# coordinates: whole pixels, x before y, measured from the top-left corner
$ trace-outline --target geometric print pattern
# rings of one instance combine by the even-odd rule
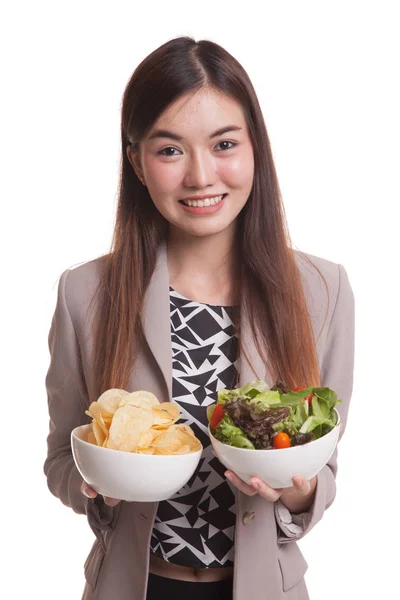
[[[182,416],[178,422],[189,424],[203,445],[203,451],[198,467],[189,481],[172,498],[160,502],[153,528],[150,547],[152,553],[167,561],[196,568],[232,566],[233,562],[236,511],[233,485],[223,475],[225,469],[213,453],[207,430],[206,407],[217,400],[217,391],[222,388],[232,389],[238,383],[238,341],[232,321],[232,308],[197,303],[184,297],[170,287],[171,338],[173,361],[172,399],[179,404]]]

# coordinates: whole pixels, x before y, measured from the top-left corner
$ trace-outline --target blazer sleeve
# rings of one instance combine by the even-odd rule
[[[44,463],[44,471],[49,489],[53,495],[60,499],[63,504],[71,508],[78,514],[86,514],[90,525],[96,536],[99,530],[107,529],[113,518],[113,508],[105,504],[101,495],[93,499],[86,498],[80,490],[83,479],[76,466],[73,459],[70,440],[71,431],[76,427],[91,422],[85,414],[88,398],[86,385],[81,366],[79,345],[66,300],[66,290],[68,270],[62,274],[58,285],[57,302],[50,329],[48,340],[50,355],[50,362],[45,382],[47,393],[49,417],[49,433],[47,439],[47,457]]]
[[[339,436],[340,440],[346,428],[347,418],[353,385],[355,320],[355,312],[354,295],[346,272],[343,266],[339,263],[338,288],[335,305],[328,331],[321,366],[321,385],[335,390],[342,401],[337,407],[340,414],[342,428]],[[275,514],[278,527],[278,543],[282,544],[301,539],[313,528],[333,502],[336,494],[336,482],[338,449],[336,448],[330,460],[318,474],[314,501],[309,511],[299,514],[293,514],[279,501],[275,503]]]

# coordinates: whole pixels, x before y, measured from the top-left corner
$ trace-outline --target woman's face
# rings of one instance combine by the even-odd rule
[[[128,155],[138,176],[143,178],[154,204],[171,226],[194,236],[212,235],[233,229],[236,218],[247,201],[252,188],[254,172],[254,161],[253,150],[241,106],[235,101],[216,91],[204,88],[199,91],[182,96],[162,114],[141,142],[137,154],[128,149]]]

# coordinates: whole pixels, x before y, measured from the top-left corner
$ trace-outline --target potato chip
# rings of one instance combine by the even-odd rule
[[[136,405],[144,405],[140,403],[140,401],[146,400],[149,406],[157,406],[160,404],[158,400],[155,395],[147,391],[140,390],[131,393],[127,393],[127,394],[123,399],[120,404],[121,407],[127,404]],[[138,400],[139,404],[135,404]]]
[[[200,450],[202,447],[200,440],[196,437],[192,429],[186,424],[179,424],[174,426],[175,430],[175,434],[180,440],[183,445],[189,445],[190,449],[192,452]]]
[[[153,440],[153,434],[151,428],[148,430],[142,435],[137,444],[137,449],[142,449],[147,448],[152,444]]]
[[[168,428],[167,425],[164,429],[160,429],[158,426],[157,428],[153,425],[150,429],[150,430],[152,434],[152,441],[154,441],[158,436],[162,434],[164,430]]]
[[[175,438],[176,439],[169,440],[168,444],[159,446],[149,446],[154,450],[154,454],[159,455],[167,455],[176,454],[178,450],[182,447],[180,441]]]
[[[104,428],[99,419],[95,418],[97,419],[94,419],[92,425],[93,433],[97,443],[97,445],[102,446],[105,440],[108,436],[108,432],[107,428],[104,432]]]
[[[167,428],[174,423],[169,417],[159,413],[160,412],[153,412],[153,425],[154,429],[158,430],[158,429],[162,430]]]
[[[108,389],[98,398],[97,403],[101,408],[103,413],[107,413],[111,415],[115,413],[118,408],[123,397],[129,395],[129,392],[121,389]]]
[[[158,432],[156,433],[161,434],[168,429],[171,425],[171,423],[159,424],[154,423],[151,429],[152,429],[153,432]]]
[[[97,418],[99,416],[110,418],[112,418],[112,414],[107,412],[103,410],[102,406],[98,404],[97,400],[96,402],[92,402],[88,410],[85,411],[85,413],[93,418]]]
[[[183,445],[175,452],[172,454],[186,454],[190,453],[191,449],[189,445]]]
[[[176,452],[182,445],[181,441],[174,430],[172,426],[160,434],[153,442],[151,446],[155,448],[155,452],[165,454]]]
[[[98,445],[96,439],[96,438],[94,434],[93,429],[88,432],[87,441],[89,443],[96,445]]]
[[[175,429],[180,431],[183,434],[189,435],[193,437],[195,437],[194,431],[193,430],[190,426],[185,423],[181,423],[176,425]]]
[[[166,403],[159,404],[159,406],[153,407],[153,412],[155,416],[154,423],[155,428],[164,428],[175,423],[179,419],[180,413],[179,407],[176,403],[168,402]]]
[[[145,398],[141,398],[136,398],[128,399],[123,399],[120,404],[120,407],[127,406],[127,405],[132,406],[141,407],[147,410],[152,410],[152,405],[150,401]]]
[[[137,448],[136,453],[141,454],[148,454],[152,455],[155,453],[153,448],[149,447],[151,448]]]
[[[107,448],[122,450],[130,452],[134,451],[141,437],[153,424],[153,412],[137,406],[126,405],[118,408],[114,415],[109,432],[109,436],[107,444]]]
[[[175,419],[179,418],[180,410],[179,406],[177,403],[173,402],[167,402],[159,404],[159,406],[155,408],[167,411],[171,416],[174,420]]]
[[[103,430],[104,434],[107,436],[109,431],[109,427],[107,426],[106,422],[101,414],[96,417],[96,419],[100,425]],[[107,421],[108,423],[108,418]]]

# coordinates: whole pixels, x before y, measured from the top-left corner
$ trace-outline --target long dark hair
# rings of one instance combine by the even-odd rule
[[[303,385],[320,385],[320,376],[313,332],[299,271],[291,244],[269,140],[262,112],[252,84],[244,68],[224,48],[209,40],[196,41],[189,36],[174,38],[162,45],[143,60],[135,70],[128,83],[123,96],[121,127],[121,160],[119,198],[114,232],[110,252],[101,257],[102,272],[97,294],[94,364],[95,396],[110,388],[125,388],[143,338],[141,319],[143,297],[155,267],[158,245],[167,235],[168,225],[152,202],[146,187],[142,185],[127,157],[126,149],[138,150],[140,142],[160,115],[175,101],[183,95],[206,86],[222,93],[238,102],[243,109],[253,148],[255,162],[253,187],[247,202],[239,216],[237,242],[241,256],[240,291],[240,311],[246,311],[257,348],[272,376],[291,387]]]

